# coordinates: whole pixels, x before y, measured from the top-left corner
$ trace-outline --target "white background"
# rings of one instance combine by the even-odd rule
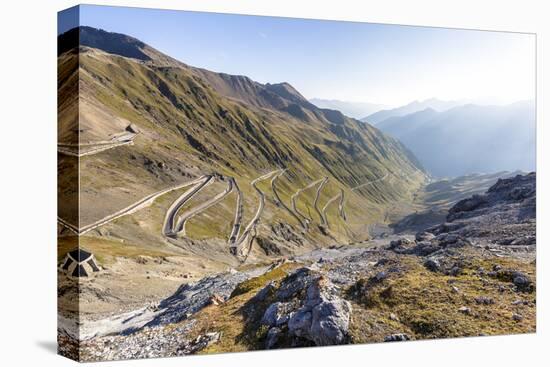
[[[1,4],[0,103],[0,181],[2,196],[0,203],[0,243],[2,260],[0,264],[0,365],[63,366],[75,363],[55,355],[56,325],[56,19],[56,12],[78,3],[73,1],[47,0],[40,1],[6,0]],[[120,5],[313,18],[531,32],[538,34],[538,260],[537,294],[538,310],[537,335],[493,337],[307,349],[269,352],[259,352],[149,360],[101,363],[102,366],[233,366],[290,366],[301,365],[338,366],[342,365],[393,366],[399,364],[410,366],[537,366],[548,360],[549,330],[548,267],[549,225],[549,183],[546,157],[550,157],[548,131],[543,124],[543,109],[548,108],[548,97],[543,95],[543,86],[548,86],[548,73],[542,69],[545,60],[547,66],[550,34],[547,24],[549,11],[543,8],[546,1],[466,0],[456,1],[434,0],[337,1],[273,0],[253,1],[225,0],[167,0],[147,1],[94,1],[98,4]]]

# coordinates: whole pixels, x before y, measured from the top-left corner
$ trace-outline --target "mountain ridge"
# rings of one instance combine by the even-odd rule
[[[486,106],[475,104],[467,104],[455,107],[442,112],[427,109],[402,116],[395,116],[378,123],[377,127],[400,140],[410,148],[432,174],[442,177],[447,176],[458,176],[469,173],[520,169],[526,171],[535,170],[535,154],[525,154],[531,150],[525,148],[535,145],[535,111],[534,102],[527,100],[502,106],[494,105]]]
[[[346,199],[347,222],[339,217],[336,205],[325,213],[332,229],[324,232],[314,225],[308,233],[301,233],[300,224],[272,199],[268,200],[257,235],[265,242],[276,242],[280,253],[289,254],[316,246],[325,246],[336,241],[348,241],[368,236],[367,220],[383,220],[386,203],[409,199],[427,177],[421,164],[403,144],[369,125],[345,116],[339,111],[317,108],[288,83],[261,84],[247,77],[218,73],[190,66],[161,53],[131,37],[86,28],[87,37],[114,53],[80,44],[69,47],[59,57],[62,66],[69,59],[78,57],[78,69],[73,72],[79,83],[78,117],[81,142],[109,140],[129,127],[140,132],[131,144],[80,158],[80,220],[83,225],[94,222],[135,202],[140,198],[206,174],[224,178],[234,178],[241,192],[245,218],[254,215],[258,192],[249,184],[252,180],[273,171],[285,169],[285,174],[277,184],[279,197],[289,204],[293,194],[313,181],[330,177],[317,200],[320,206],[342,192]],[[85,237],[104,240],[123,239],[137,246],[162,244],[170,250],[196,254],[198,250],[202,260],[234,264],[226,246],[228,218],[233,218],[234,206],[232,196],[187,225],[191,238],[171,239],[168,244],[157,227],[165,215],[160,207],[146,217],[130,214],[127,220],[112,221],[101,229],[88,232]],[[296,206],[303,213],[313,212],[315,189],[302,193]],[[204,190],[203,201],[224,187],[220,180]],[[288,225],[290,240],[281,239],[276,223]],[[148,56],[147,60],[119,55],[120,49],[133,55],[139,51]],[[260,248],[254,247],[251,261],[268,257]],[[353,190],[357,186],[383,177],[380,183]],[[192,244],[199,239],[204,241],[200,251]],[[71,123],[60,119],[60,131]],[[60,95],[61,106],[70,95]],[[128,41],[129,46],[111,44]],[[102,36],[108,40],[97,41]],[[128,47],[138,48],[129,52]]]
[[[465,104],[459,101],[446,101],[435,98],[431,98],[424,100],[416,100],[402,106],[390,109],[381,110],[360,119],[361,121],[370,123],[375,125],[389,118],[402,116],[423,110],[427,108],[431,108],[437,111],[443,111],[463,104]]]

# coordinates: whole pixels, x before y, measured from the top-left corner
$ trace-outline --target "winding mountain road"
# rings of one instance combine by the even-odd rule
[[[319,210],[318,205],[320,194],[323,188],[328,182],[329,178],[327,177],[326,176],[318,187],[314,201],[314,208],[318,214],[322,225],[326,225],[324,216],[323,218],[323,213]]]
[[[271,187],[275,197],[277,200],[285,210],[293,216],[305,230],[306,226],[303,222],[301,218],[289,207],[288,207],[280,197],[276,187],[276,182],[287,170],[288,169],[283,169],[280,173],[274,176],[271,181]]]
[[[228,180],[228,183],[226,189],[218,194],[207,201],[194,208],[186,213],[182,214],[178,219],[175,228],[174,232],[177,237],[185,237],[186,235],[185,227],[188,220],[220,202],[228,195],[233,191],[234,187],[234,178],[230,177]]]
[[[350,190],[354,191],[364,187],[375,183],[386,179],[388,177],[389,173],[388,171],[384,176],[374,180],[370,181],[367,182],[354,187]]]
[[[340,189],[340,193],[333,197],[329,199],[323,208],[322,207],[322,212],[323,224],[330,227],[326,212],[331,204],[340,198],[339,209],[339,214],[344,220],[345,218],[345,213],[343,217],[342,215],[343,211],[343,199],[344,193],[343,189]]]
[[[165,217],[163,228],[163,234],[169,238],[186,237],[185,225],[190,219],[211,207],[219,203],[235,189],[237,193],[237,200],[232,230],[230,234],[228,242],[231,253],[238,257],[242,257],[246,260],[251,248],[253,240],[256,235],[256,227],[258,224],[265,206],[265,195],[256,185],[261,181],[269,178],[276,174],[281,174],[282,170],[274,170],[251,181],[251,185],[257,192],[259,199],[259,204],[254,216],[239,236],[240,229],[242,228],[243,208],[243,196],[241,191],[233,177],[228,177],[228,184],[225,190],[216,195],[207,201],[193,208],[182,214],[176,219],[178,213],[183,206],[187,202],[205,187],[215,181],[214,176],[204,176],[196,182],[194,186],[175,200],[168,210]]]
[[[210,175],[206,175],[201,178],[194,186],[184,193],[173,202],[167,211],[164,222],[163,227],[163,234],[168,237],[174,237],[177,233],[173,230],[176,226],[176,216],[179,210],[190,200],[198,193],[207,186],[214,182],[214,178]]]
[[[265,205],[265,194],[256,186],[258,182],[269,178],[281,170],[274,170],[255,179],[251,183],[252,186],[256,191],[258,195],[259,201],[258,207],[254,216],[244,230],[241,236],[231,245],[230,250],[234,255],[243,257],[246,259],[251,249],[252,242],[255,236],[256,228],[257,224],[258,224]],[[247,243],[249,244],[246,248],[242,245]],[[253,230],[255,234],[251,234]]]
[[[305,224],[306,228],[308,227],[312,219],[307,217],[299,211],[296,205],[296,200],[299,195],[304,191],[309,189],[324,181],[326,179],[324,178],[320,179],[312,182],[306,186],[298,190],[292,195],[291,200],[292,208],[295,213],[299,216],[301,217]]]
[[[228,243],[230,248],[232,248],[234,244],[238,237],[240,231],[243,214],[243,208],[242,193],[236,181],[234,183],[235,189],[237,193],[237,199],[234,218],[233,223],[232,230],[229,237]]]
[[[168,193],[197,183],[204,180],[204,175],[199,178],[188,182],[173,186],[163,190],[153,193],[118,211],[92,223],[82,227],[79,227],[70,223],[66,220],[58,217],[58,223],[78,235],[82,235],[123,216],[133,213],[150,205],[158,197]]]
[[[256,228],[259,222],[265,206],[265,194],[256,186],[259,182],[271,178],[270,184],[275,197],[278,201],[306,230],[312,219],[300,213],[296,206],[296,201],[301,193],[318,185],[313,205],[323,225],[329,225],[326,213],[330,205],[339,199],[339,215],[346,221],[344,206],[344,191],[341,189],[339,194],[328,200],[320,211],[319,206],[319,200],[322,190],[329,180],[328,176],[314,181],[294,193],[291,198],[292,209],[283,203],[276,189],[276,181],[288,170],[284,169],[278,169],[260,176],[251,181],[251,186],[256,190],[258,197],[258,206],[253,217],[240,235],[239,234],[242,227],[243,211],[243,198],[242,193],[233,177],[228,177],[226,189],[200,205],[177,217],[178,213],[185,204],[206,187],[216,181],[216,177],[212,175],[204,175],[194,180],[173,186],[151,194],[120,210],[81,228],[58,216],[58,224],[79,236],[126,215],[131,214],[149,205],[157,198],[172,191],[192,186],[172,203],[166,213],[163,225],[163,234],[170,238],[186,236],[185,226],[190,219],[220,202],[235,189],[237,193],[237,200],[233,225],[228,242],[231,253],[246,260],[251,250],[252,244],[256,234]],[[383,177],[355,186],[351,190],[353,191],[386,179],[390,173],[386,173]]]
[[[346,216],[344,204],[345,200],[344,192],[342,188],[341,191],[341,192],[339,204],[339,214],[341,218],[345,221],[347,220],[347,216]]]
[[[344,208],[344,192],[342,188],[340,193],[329,199],[325,205],[322,209],[321,214],[322,221],[325,225],[329,226],[328,218],[326,213],[330,205],[336,201],[336,200],[340,199],[338,208],[339,210],[339,214],[342,219],[346,220],[346,216]],[[388,177],[389,173],[388,171],[384,176],[364,183],[356,186],[351,189],[353,191],[357,190],[372,184],[385,180]]]

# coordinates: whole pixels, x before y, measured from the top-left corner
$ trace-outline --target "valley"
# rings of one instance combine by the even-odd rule
[[[431,173],[408,147],[386,130],[347,116],[338,110],[317,107],[289,83],[259,83],[246,76],[216,72],[183,63],[130,36],[88,27],[78,27],[59,35],[58,224],[58,262],[77,247],[93,255],[100,271],[85,277],[71,276],[60,267],[58,274],[59,329],[61,352],[87,361],[249,350],[523,332],[535,331],[535,234],[536,174],[521,171],[457,175],[445,179]],[[387,117],[389,110],[374,116]],[[388,127],[388,118],[378,124]],[[369,111],[373,105],[358,106]]]

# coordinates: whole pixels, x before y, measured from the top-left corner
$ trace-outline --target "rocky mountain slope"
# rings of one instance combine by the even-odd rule
[[[469,198],[474,195],[479,195],[483,194],[500,179],[509,178],[524,173],[520,171],[511,172],[503,171],[489,174],[471,174],[432,182],[427,185],[415,195],[415,201],[424,205],[424,208],[399,218],[388,226],[395,232],[393,233],[415,233],[426,229],[445,220],[448,214],[448,210],[461,200]]]
[[[421,161],[429,172],[436,177],[457,176],[475,172],[490,172],[520,169],[526,171],[535,170],[535,151],[536,137],[535,110],[533,101],[526,101],[504,106],[490,106],[466,105],[453,108],[443,112],[439,112],[433,109],[427,109],[403,116],[389,118],[377,124],[378,128],[398,139],[408,146]]]
[[[304,243],[311,247],[337,239],[347,241],[368,236],[363,227],[366,220],[379,220],[386,202],[406,200],[426,178],[420,163],[401,143],[369,125],[347,117],[337,111],[319,108],[309,102],[287,83],[261,84],[246,77],[213,72],[184,64],[131,37],[86,27],[81,27],[60,35],[59,57],[61,67],[78,58],[78,67],[59,80],[60,88],[77,76],[80,94],[78,102],[80,142],[108,141],[129,129],[139,132],[130,144],[80,158],[80,226],[92,223],[150,194],[210,173],[235,179],[242,194],[243,218],[251,218],[257,207],[257,192],[249,183],[261,175],[281,168],[287,171],[278,179],[279,198],[289,206],[291,195],[314,180],[330,178],[319,195],[319,207],[340,192],[345,193],[347,222],[341,221],[336,205],[327,212],[328,220],[334,224],[327,236],[315,226],[306,235],[300,232],[300,224],[281,206],[273,195],[269,194],[259,231],[262,237],[276,236],[271,228],[281,222],[298,242],[286,241],[289,245],[280,251],[291,253]],[[163,215],[170,203],[167,198],[156,200],[150,210],[136,212],[89,232],[87,246],[101,248],[106,241],[122,241],[126,244],[187,254],[232,264],[225,245],[237,198],[232,193],[230,198],[193,219],[188,228],[189,238],[167,241],[161,234]],[[70,131],[75,119],[69,94],[60,94],[60,131]],[[316,222],[314,206],[315,190],[305,190],[297,202],[298,209]],[[223,182],[217,181],[197,197],[201,201],[223,190]],[[351,188],[385,176],[385,181],[355,190]],[[197,247],[193,241],[204,241]]]
[[[390,342],[432,338],[474,336],[532,332],[536,331],[535,227],[536,177],[533,173],[500,180],[483,195],[477,195],[459,202],[449,210],[447,221],[411,237],[381,238],[360,245],[325,248],[277,262],[268,267],[257,268],[256,272],[229,271],[181,288],[171,297],[150,307],[149,314],[167,317],[149,317],[153,322],[128,330],[144,312],[114,317],[127,320],[126,329],[105,331],[82,342],[81,359],[87,361],[108,359],[154,357],[158,356],[372,342]],[[70,351],[71,337],[65,335],[62,346]]]

